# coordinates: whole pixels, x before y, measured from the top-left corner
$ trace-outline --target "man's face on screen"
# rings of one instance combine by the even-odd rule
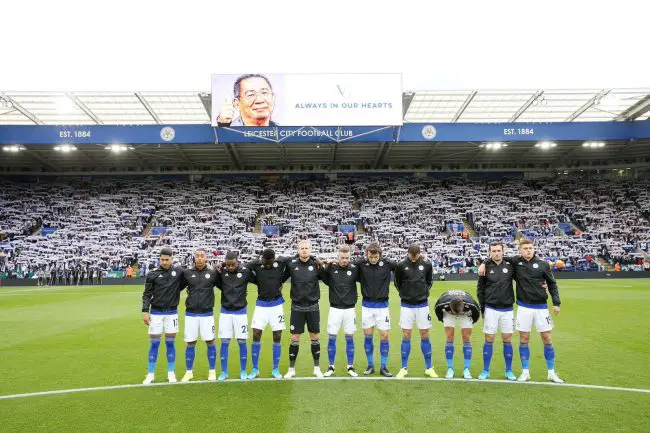
[[[258,77],[251,77],[240,82],[240,94],[239,98],[235,100],[235,106],[240,112],[244,125],[258,125],[262,121],[267,126],[274,108],[275,96],[272,91],[269,84],[265,79]]]

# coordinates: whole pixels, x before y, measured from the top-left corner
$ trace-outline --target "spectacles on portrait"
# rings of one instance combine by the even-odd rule
[[[263,89],[259,91],[255,91],[251,90],[246,92],[242,95],[243,99],[247,101],[248,102],[253,102],[258,96],[263,99],[266,100],[270,99],[273,95],[273,92],[269,89]]]

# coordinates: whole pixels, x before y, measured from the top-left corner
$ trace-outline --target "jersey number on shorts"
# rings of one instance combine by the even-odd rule
[[[247,325],[242,325],[242,333],[245,334],[247,333]]]
[[[428,314],[427,319],[428,321],[432,321],[430,320],[432,319],[430,314]]]
[[[175,329],[178,325],[178,319],[173,319],[173,326]]]
[[[284,323],[284,315],[278,315],[279,324],[280,323]]]
[[[550,325],[552,320],[550,316],[547,316],[546,318],[547,324],[549,324]]]
[[[386,316],[385,321],[385,323],[390,323],[389,316]]]

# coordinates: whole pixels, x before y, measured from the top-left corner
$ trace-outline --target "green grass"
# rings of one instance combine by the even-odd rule
[[[387,381],[322,381],[203,384],[124,389],[0,400],[0,417],[3,431],[249,431],[290,432],[363,431],[422,431],[452,429],[467,431],[648,431],[650,395],[612,391],[456,381],[405,382]],[[37,288],[0,288],[0,325],[4,332],[0,344],[0,395],[74,388],[140,383],[146,372],[148,337],[139,311],[141,288],[136,286]],[[554,342],[557,355],[556,371],[568,382],[574,383],[650,389],[650,375],[645,373],[650,351],[648,344],[650,316],[642,312],[650,302],[650,282],[646,280],[561,280],[562,314],[555,319]],[[397,293],[393,293],[390,369],[396,373],[400,365]],[[545,366],[540,338],[534,335],[531,339],[531,373],[534,381],[545,381]],[[431,334],[434,352],[434,365],[439,375],[445,372],[443,327],[435,321]],[[410,377],[422,377],[424,367],[418,336],[414,334],[409,369]],[[482,321],[475,326],[472,372],[476,377],[482,367]],[[298,376],[310,376],[312,365],[308,341],[304,335],[297,366]],[[444,291],[454,288],[475,292],[474,282],[435,282],[431,303]],[[263,377],[270,377],[271,334],[265,331],[260,364]],[[198,345],[194,370],[196,380],[208,377],[205,345]],[[502,349],[497,339],[492,365],[493,378],[501,378],[503,367]],[[366,364],[361,330],[356,335],[356,369],[363,370]],[[177,376],[184,372],[184,345],[181,332],[177,340]],[[229,369],[232,377],[238,376],[238,347],[231,343]],[[340,336],[337,357],[337,375],[343,375],[345,359],[344,340]],[[166,379],[165,349],[161,347],[156,378]],[[283,337],[282,372],[286,371],[288,360],[288,331]],[[321,323],[324,332],[327,315],[327,291],[323,291]],[[462,369],[462,352],[457,334],[456,370]],[[327,366],[326,339],[323,335],[321,365]],[[252,312],[256,291],[251,285],[249,316]],[[520,372],[519,357],[515,349],[514,373]],[[378,359],[378,338],[374,347]]]

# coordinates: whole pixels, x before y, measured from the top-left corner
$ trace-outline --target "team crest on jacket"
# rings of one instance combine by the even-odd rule
[[[192,274],[191,276],[192,278],[196,278],[195,274]]]
[[[351,271],[347,271],[347,275],[350,276],[352,275],[352,272]]]
[[[503,268],[503,273],[508,273],[508,269],[507,268]]]
[[[237,278],[241,278],[242,276],[242,274],[241,273],[237,273]]]
[[[177,275],[176,271],[172,271],[171,274],[172,276],[176,276]]]
[[[308,269],[309,271],[313,271],[313,266],[309,266]]]
[[[208,273],[206,273],[205,276],[206,279],[209,279],[210,278],[210,274]]]
[[[384,262],[382,261],[380,261],[379,264],[379,266],[384,266]]]
[[[420,265],[419,268],[419,270],[422,270],[420,271],[424,270],[424,266],[422,265]]]
[[[274,262],[273,265],[274,268],[277,268],[278,267],[278,263],[276,262]]]
[[[533,268],[537,269],[539,266],[537,263],[534,263],[533,266]]]

